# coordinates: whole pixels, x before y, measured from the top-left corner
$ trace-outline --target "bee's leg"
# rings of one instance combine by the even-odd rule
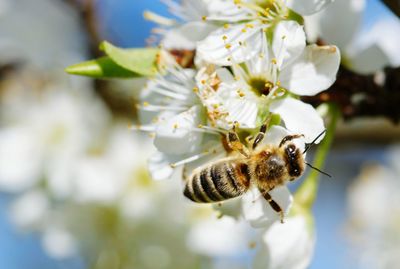
[[[296,134],[298,135],[288,135],[284,137],[281,141],[279,145],[279,147],[281,147],[287,142],[297,138],[304,137],[304,135],[300,134]]]
[[[259,132],[256,136],[255,138],[252,146],[253,150],[256,148],[259,143],[263,141],[265,134],[268,128],[269,123],[271,119],[271,116],[268,116],[267,120],[265,122],[260,128]]]
[[[228,132],[227,137],[228,145],[233,151],[237,151],[247,158],[249,157],[249,152],[246,146],[241,142],[237,133],[236,130],[235,123],[231,131]]]
[[[267,192],[262,192],[263,196],[268,202],[272,208],[273,209],[280,215],[280,219],[281,223],[284,223],[284,214],[283,210],[277,202],[272,199],[271,195]]]
[[[182,172],[182,177],[183,181],[187,181],[188,180],[187,171],[186,165],[183,165]]]

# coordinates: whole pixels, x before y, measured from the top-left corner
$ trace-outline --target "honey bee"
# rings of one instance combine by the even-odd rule
[[[294,139],[302,137],[304,135],[288,135],[283,138],[278,145],[269,144],[257,146],[262,142],[266,132],[268,123],[262,125],[252,144],[251,150],[242,144],[234,127],[227,135],[226,139],[231,150],[238,153],[195,170],[185,183],[184,191],[184,195],[191,200],[198,203],[211,203],[218,202],[240,196],[249,190],[250,186],[255,185],[263,196],[274,210],[279,214],[282,222],[284,213],[282,208],[277,202],[273,200],[269,192],[278,186],[284,185],[288,181],[293,181],[302,175],[306,165],[316,169],[309,164],[305,162],[304,155],[308,148],[307,146],[303,153],[293,142]],[[325,131],[310,144],[312,145]],[[325,173],[317,169],[320,172]]]

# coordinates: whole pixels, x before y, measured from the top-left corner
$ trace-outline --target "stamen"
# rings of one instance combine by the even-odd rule
[[[128,128],[131,130],[132,130],[139,131],[137,130],[148,132],[155,132],[156,129],[156,125],[141,125],[137,124],[139,125],[133,125]]]
[[[148,20],[152,21],[158,24],[166,26],[174,26],[176,23],[176,21],[172,19],[170,19],[155,13],[151,11],[146,10],[143,14],[145,19]]]
[[[211,154],[215,154],[219,151],[216,150],[220,147],[215,147],[211,149],[198,154],[194,155],[190,157],[174,163],[172,163],[169,165],[173,168],[195,161],[203,157]]]

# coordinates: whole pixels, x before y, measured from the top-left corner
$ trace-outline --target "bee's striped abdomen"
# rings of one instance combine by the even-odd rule
[[[193,174],[186,184],[184,192],[185,196],[193,201],[203,203],[217,202],[239,196],[248,189],[250,182],[250,176],[247,164],[233,160],[225,160],[206,167],[198,172]]]

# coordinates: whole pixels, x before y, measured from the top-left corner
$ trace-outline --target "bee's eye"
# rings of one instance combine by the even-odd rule
[[[296,148],[296,146],[292,144],[293,145],[289,145],[287,148],[288,152],[292,153],[295,152]]]

